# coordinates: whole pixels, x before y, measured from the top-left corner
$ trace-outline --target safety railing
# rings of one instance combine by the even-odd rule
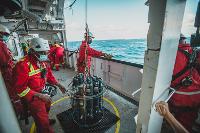
[[[142,78],[142,72],[140,71],[143,67],[142,65],[126,62],[113,59],[97,58],[92,58],[92,60],[91,73],[100,77],[104,80],[104,82],[116,91],[120,93],[124,96],[131,99],[136,101],[139,102],[140,92],[138,89],[141,88]],[[131,94],[135,93],[134,96]],[[136,91],[137,93],[134,92]]]
[[[155,108],[155,104],[159,102],[160,101],[168,102],[169,100],[173,95],[176,91],[174,88],[169,87],[165,89],[156,99],[153,103],[152,106],[154,109],[155,111],[156,109]],[[166,95],[167,92],[168,94],[168,95],[164,97],[166,98],[163,98],[165,94]]]
[[[114,91],[118,92],[124,96],[130,99],[132,99],[138,102],[139,102],[140,92],[141,85],[142,81],[142,73],[143,65],[118,60],[114,59],[107,59],[103,58],[99,57],[101,58],[92,58],[91,68],[90,71],[92,75],[97,75],[97,76],[102,78],[104,82],[112,88],[113,88]],[[77,59],[79,55],[78,52],[72,51],[66,51],[66,54],[68,58],[68,66],[76,71],[77,71],[77,65],[76,67],[77,61]]]

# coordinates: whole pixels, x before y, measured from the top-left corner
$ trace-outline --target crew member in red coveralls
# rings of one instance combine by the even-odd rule
[[[55,59],[54,65],[56,69],[56,71],[59,71],[59,68],[60,64],[64,65],[64,58],[63,60],[64,56],[64,47],[63,46],[59,44],[55,44],[56,49],[55,50],[55,57],[54,61]]]
[[[18,100],[18,97],[15,90],[12,85],[12,70],[14,66],[14,64],[12,60],[12,55],[6,44],[6,43],[8,40],[10,33],[10,32],[7,27],[4,27],[6,26],[0,24],[0,68],[5,84],[9,95],[12,101],[14,101]]]
[[[78,57],[77,62],[78,72],[81,73],[85,73],[85,69],[87,64],[88,70],[89,74],[90,73],[91,59],[91,57],[98,57],[103,56],[109,58],[113,57],[112,56],[108,54],[104,53],[100,51],[98,51],[90,47],[90,45],[92,42],[92,40],[94,37],[90,31],[87,36],[85,33],[85,39],[80,46],[79,51],[79,59]],[[85,58],[87,55],[87,63],[85,59]],[[86,50],[87,48],[87,52]]]
[[[55,54],[56,48],[54,44],[49,44],[50,48],[49,52],[47,53],[49,53],[48,56],[48,57],[50,61],[51,69],[53,69],[55,60]]]
[[[53,120],[50,121],[48,117],[48,113],[50,109],[51,101],[51,99],[49,95],[42,93],[44,91],[42,91],[45,87],[46,82],[50,83],[50,84],[58,86],[62,93],[65,93],[65,88],[59,83],[58,82],[53,75],[51,70],[47,63],[45,62],[47,59],[47,53],[49,49],[48,41],[41,38],[33,38],[31,41],[29,51],[27,56],[26,56],[17,63],[14,69],[14,82],[15,88],[19,96],[25,100],[28,104],[30,112],[35,122],[37,130],[37,133],[52,133],[53,131],[49,123],[53,121]]]
[[[192,127],[195,123],[198,114],[198,110],[200,105],[200,76],[195,66],[196,63],[199,64],[197,61],[200,59],[200,55],[199,57],[197,56],[196,58],[196,53],[194,49],[193,50],[189,43],[187,45],[185,39],[187,38],[181,34],[177,53],[176,60],[173,72],[173,76],[172,80],[171,87],[176,89],[177,90],[170,100],[169,102],[170,104],[170,108],[175,115],[175,117],[185,128],[191,132],[192,132]]]

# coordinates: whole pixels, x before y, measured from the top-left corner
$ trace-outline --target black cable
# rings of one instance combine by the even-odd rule
[[[26,18],[24,19],[18,23],[15,27],[11,32],[10,34],[11,34],[17,30],[23,23],[24,25],[24,22],[28,19]]]
[[[72,9],[72,7],[76,2],[78,0],[74,0],[69,6],[64,8],[64,9],[68,8]]]
[[[71,2],[73,3],[69,5],[70,8],[74,5],[77,0],[74,0],[74,2]]]

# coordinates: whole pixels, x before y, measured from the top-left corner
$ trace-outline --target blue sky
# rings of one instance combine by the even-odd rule
[[[148,15],[148,7],[144,5],[146,0],[88,0],[88,23],[90,30],[95,36],[97,40],[108,39],[119,39],[142,38],[146,38],[147,33],[149,24],[147,23]],[[77,0],[73,7],[73,10],[65,9],[66,26],[67,36],[69,41],[82,40],[83,38],[83,34],[85,30],[85,0]],[[198,0],[187,0],[186,8],[184,18],[182,32],[189,35],[196,30],[193,28],[194,22],[194,18],[196,11]],[[67,0],[65,6],[69,5],[73,0]]]

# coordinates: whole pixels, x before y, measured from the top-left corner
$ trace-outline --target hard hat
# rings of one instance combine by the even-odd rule
[[[0,33],[2,33],[6,35],[9,35],[10,33],[9,29],[5,26],[1,24],[0,25]]]
[[[94,38],[95,38],[91,32],[89,32],[88,35],[89,37]]]
[[[88,35],[88,37],[95,38],[91,32],[89,32]],[[87,34],[88,33],[84,33],[85,38]]]
[[[186,39],[186,38],[181,32],[180,37],[182,39]]]
[[[42,38],[33,38],[32,40],[31,38],[30,47],[31,48],[36,51],[40,52],[41,51],[46,51],[50,50],[49,43],[48,45],[48,40],[46,40]]]

